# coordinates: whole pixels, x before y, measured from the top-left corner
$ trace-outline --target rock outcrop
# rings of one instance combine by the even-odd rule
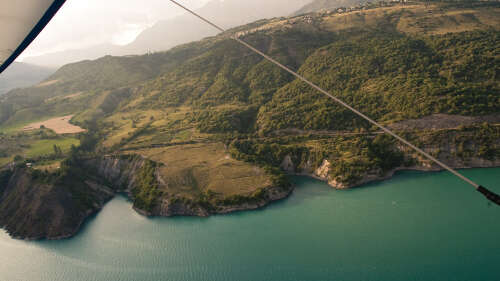
[[[147,216],[198,216],[205,217],[215,214],[225,214],[238,211],[258,209],[290,195],[294,188],[278,183],[257,190],[251,194],[223,197],[207,193],[189,197],[166,192],[169,182],[162,179],[160,171],[161,164],[152,161],[137,155],[106,156],[79,161],[75,171],[70,169],[54,178],[50,175],[41,176],[38,172],[22,166],[0,171],[0,226],[6,229],[12,237],[27,239],[60,239],[70,237],[76,234],[87,217],[97,212],[118,192],[125,192],[134,203],[134,210]],[[417,160],[382,172],[379,168],[375,170],[365,170],[353,181],[347,182],[340,176],[334,176],[335,159],[304,159],[291,154],[284,157],[280,168],[291,174],[307,175],[325,181],[334,188],[339,189],[349,188],[370,182],[391,178],[396,171],[405,170],[438,171],[439,167],[422,158],[402,146],[397,149],[413,156]],[[426,151],[437,155],[440,160],[455,168],[491,167],[500,166],[500,159],[480,157],[474,145],[467,147],[468,155],[456,156],[462,150],[453,145],[425,146]],[[144,190],[154,195],[152,201],[145,204],[140,197]],[[293,163],[301,159],[302,163]]]
[[[239,211],[251,210],[261,208],[274,201],[286,198],[292,192],[292,188],[277,186],[265,188],[259,196],[239,197],[237,202],[219,199],[205,200],[178,197],[174,194],[162,194],[157,198],[153,208],[149,210],[140,207],[134,204],[134,210],[143,215],[150,216],[162,216],[166,217],[179,216],[196,216],[205,217],[216,214],[224,214]],[[125,192],[135,202],[134,189],[141,188],[138,186],[140,171],[146,161],[151,161],[136,155],[134,156],[108,156],[87,161],[86,165],[95,168],[97,174],[111,184],[113,188],[121,192]],[[160,190],[169,184],[162,179],[159,169],[155,170],[154,176]]]
[[[0,195],[0,225],[13,237],[23,239],[60,239],[70,237],[77,233],[87,217],[100,210],[107,201],[112,198],[113,192],[96,182],[89,179],[86,183],[74,178],[70,185],[65,184],[64,179],[57,180],[49,183],[37,180],[37,176],[31,170],[24,168],[15,168],[1,190]]]
[[[91,169],[93,169],[97,176],[103,179],[117,190],[123,192],[130,193],[132,189],[136,186],[138,172],[147,160],[140,156],[135,155],[133,156],[103,156],[105,157],[91,159],[86,161],[85,165]]]
[[[114,197],[117,192],[125,192],[134,203],[134,210],[141,214],[148,216],[199,216],[204,217],[216,214],[225,214],[238,211],[251,210],[263,207],[274,201],[287,197],[292,191],[291,187],[277,185],[260,190],[255,194],[230,198],[187,198],[179,197],[175,194],[166,194],[160,193],[154,201],[151,210],[140,206],[136,197],[136,189],[141,188],[141,177],[148,160],[140,156],[108,156],[78,161],[79,166],[56,175],[44,174],[25,167],[18,167],[0,171],[0,227],[4,228],[12,237],[20,239],[62,239],[74,236],[88,217],[101,209],[107,201]],[[157,168],[153,175],[159,188],[168,184],[162,180]]]
[[[398,148],[417,159],[415,165],[396,167],[382,174],[379,170],[369,171],[358,180],[353,183],[344,183],[341,179],[333,177],[330,172],[335,162],[327,159],[323,160],[321,165],[312,171],[309,166],[303,169],[292,162],[292,156],[288,154],[285,158],[281,167],[288,167],[283,170],[291,174],[303,175],[315,178],[326,182],[332,187],[336,189],[346,189],[362,185],[367,183],[389,179],[398,171],[406,170],[427,171],[440,171],[444,169],[419,155],[411,152],[408,148],[402,146]],[[467,157],[463,158],[452,156],[456,151],[456,147],[449,146],[442,148],[426,148],[427,152],[430,153],[440,150],[440,154],[439,159],[454,169],[481,168],[496,167],[500,167],[500,159],[487,159],[476,156]],[[310,163],[311,159],[306,162]]]

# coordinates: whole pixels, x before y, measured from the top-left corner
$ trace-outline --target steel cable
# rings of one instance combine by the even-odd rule
[[[500,196],[490,191],[466,177],[456,170],[450,167],[408,141],[359,111],[315,84],[296,72],[267,55],[246,42],[237,37],[237,35],[233,35],[231,38],[264,58],[307,84],[318,91],[322,93],[369,122],[411,148],[425,157],[464,181],[472,186],[489,200],[499,205],[500,205]],[[168,0],[170,1],[198,18],[221,32],[226,32],[226,30],[205,18],[181,4],[174,0]]]

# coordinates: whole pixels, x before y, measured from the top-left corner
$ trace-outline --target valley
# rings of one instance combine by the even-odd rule
[[[329,11],[258,21],[199,41],[178,46],[168,51],[138,56],[107,57],[65,65],[45,81],[33,87],[13,90],[0,97],[0,181],[0,223],[13,237],[31,239],[57,239],[74,236],[87,217],[97,212],[117,193],[127,193],[136,211],[147,216],[205,216],[260,208],[290,195],[294,190],[286,175],[297,174],[320,178],[334,188],[345,189],[388,178],[401,169],[434,171],[438,168],[346,110],[237,44],[229,38],[237,35],[383,124],[388,126],[447,164],[456,168],[489,167],[500,166],[500,92],[498,70],[500,55],[500,4],[493,2],[459,4],[410,2],[405,4],[394,3],[368,4],[356,10]]]

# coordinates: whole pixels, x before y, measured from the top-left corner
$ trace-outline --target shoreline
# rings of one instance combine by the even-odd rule
[[[147,218],[158,217],[163,217],[167,218],[174,217],[203,217],[207,218],[211,216],[227,215],[232,213],[250,211],[262,209],[270,205],[274,202],[280,201],[285,199],[292,195],[295,190],[295,186],[293,183],[289,188],[277,193],[258,202],[252,203],[246,203],[239,205],[222,207],[214,211],[203,210],[190,208],[181,205],[181,211],[177,210],[170,213],[160,213],[148,212],[137,208],[132,205],[132,210],[138,214]],[[286,176],[298,176],[312,178],[326,183],[332,188],[339,190],[355,188],[360,188],[367,184],[388,180],[394,177],[399,171],[415,171],[427,173],[430,172],[440,172],[446,170],[437,167],[412,166],[414,167],[398,167],[390,171],[383,176],[371,177],[365,176],[360,182],[340,188],[330,183],[327,178],[319,176],[313,173],[287,173]],[[55,237],[26,237],[12,236],[10,232],[4,227],[0,227],[4,231],[13,239],[27,241],[55,241],[73,238],[78,235],[84,225],[92,215],[98,215],[105,205],[114,198],[114,196],[97,209],[88,213],[70,233]],[[491,163],[494,165],[485,165],[457,167],[456,169],[475,169],[500,168],[500,163]],[[130,195],[125,192],[120,193],[130,200]]]
[[[426,173],[439,172],[447,171],[448,170],[438,167],[431,167],[415,166],[410,167],[398,167],[391,170],[384,175],[383,176],[369,177],[369,175],[365,175],[365,176],[360,182],[340,188],[337,186],[330,184],[328,178],[322,177],[315,174],[305,173],[290,173],[286,175],[293,176],[303,176],[319,180],[326,183],[331,187],[338,190],[348,189],[355,188],[360,188],[364,185],[377,182],[381,182],[392,179],[398,172],[407,171],[414,171]],[[453,169],[462,170],[479,169],[496,168],[500,168],[500,163],[496,163],[492,165],[476,166],[466,166],[452,167]]]

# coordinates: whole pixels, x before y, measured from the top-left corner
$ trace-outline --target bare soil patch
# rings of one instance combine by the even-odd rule
[[[50,81],[43,82],[37,85],[36,87],[43,87],[52,85],[60,81],[58,80],[48,80]]]
[[[72,99],[80,96],[84,93],[82,92],[78,92],[76,93],[64,96],[58,96],[46,99],[45,102],[50,102],[50,101],[66,99]]]
[[[59,117],[48,120],[41,122],[33,123],[28,125],[23,128],[24,131],[39,129],[42,126],[52,130],[58,134],[71,134],[85,132],[86,130],[74,125],[70,124],[69,122],[74,115],[69,115],[67,116]]]

